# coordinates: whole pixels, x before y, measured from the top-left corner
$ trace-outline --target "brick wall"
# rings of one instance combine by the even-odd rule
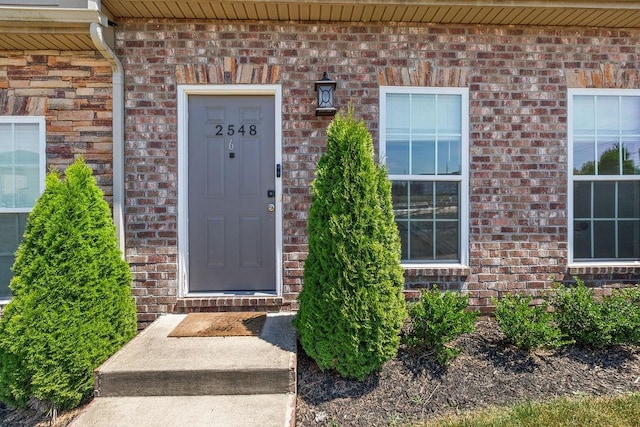
[[[331,118],[314,116],[315,96],[313,83],[326,71],[337,81],[336,102],[341,109],[352,103],[357,116],[365,121],[378,143],[379,85],[467,87],[470,91],[470,266],[459,269],[419,269],[406,271],[408,289],[438,282],[449,288],[471,292],[472,304],[482,308],[491,305],[490,298],[517,289],[535,294],[550,285],[553,277],[562,281],[577,273],[599,283],[640,280],[640,268],[568,271],[567,264],[567,87],[640,87],[639,73],[640,32],[618,30],[381,24],[315,24],[231,22],[212,23],[128,20],[117,23],[117,50],[126,70],[126,116],[127,258],[132,264],[136,280],[135,289],[143,321],[153,320],[155,313],[176,310],[177,296],[177,139],[176,92],[178,84],[279,83],[283,90],[284,301],[294,301],[302,285],[302,270],[307,248],[306,221],[310,200],[309,187],[317,160],[325,147],[325,129]],[[189,303],[205,310],[216,301]]]
[[[22,51],[0,51],[0,115],[28,116],[46,116],[46,142],[47,168],[53,167],[62,171],[78,156],[83,156],[92,169],[99,185],[110,202],[112,194],[112,76],[111,66],[94,52]]]

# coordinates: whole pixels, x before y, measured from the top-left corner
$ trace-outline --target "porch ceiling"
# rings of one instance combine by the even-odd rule
[[[116,18],[218,19],[239,20],[333,21],[378,22],[399,21],[421,23],[447,23],[501,25],[578,26],[624,28],[640,28],[640,1],[622,0],[605,1],[583,0],[402,0],[308,0],[286,1],[258,0],[102,0],[103,7],[108,14]]]

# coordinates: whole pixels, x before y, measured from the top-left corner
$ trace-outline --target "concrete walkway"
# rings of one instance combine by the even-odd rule
[[[171,338],[167,336],[186,315],[164,315],[148,327],[96,371],[96,397],[83,413],[73,421],[71,427],[103,426],[107,427],[126,426],[260,426],[289,427],[295,424],[296,358],[296,334],[291,324],[292,314],[269,314],[260,337]]]

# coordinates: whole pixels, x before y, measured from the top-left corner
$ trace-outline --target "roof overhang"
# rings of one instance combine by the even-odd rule
[[[351,1],[339,0],[300,0],[294,1],[250,0],[102,0],[102,7],[117,19],[124,18],[247,20],[374,22],[396,22],[495,25],[579,26],[583,27],[640,28],[640,1],[622,0],[603,1],[587,0],[358,0]]]
[[[109,38],[113,32],[109,30],[109,22],[130,18],[157,19],[242,20],[315,22],[395,22],[447,24],[552,26],[625,28],[640,28],[640,0],[613,0],[608,2],[591,0],[364,0],[299,0],[295,1],[251,0],[25,0],[31,4],[58,4],[62,1],[66,4],[83,4],[87,7],[16,6],[11,0],[0,0],[0,50],[91,50],[95,48],[88,30],[92,23],[98,23],[104,27]]]
[[[96,50],[91,38],[89,29],[92,23],[97,23],[108,29],[109,19],[98,10],[73,8],[26,7],[0,6],[0,50],[47,50],[51,49],[70,50]]]

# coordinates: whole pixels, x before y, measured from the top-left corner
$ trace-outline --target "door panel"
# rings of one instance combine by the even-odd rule
[[[275,203],[275,197],[269,197],[268,192],[275,189],[275,116],[273,96],[193,96],[189,96],[188,150],[189,286],[189,292],[276,292],[275,212],[269,210],[269,204]]]

